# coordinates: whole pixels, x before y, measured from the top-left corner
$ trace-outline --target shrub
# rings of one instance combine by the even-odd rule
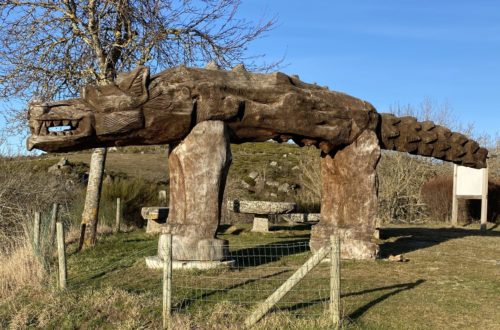
[[[453,178],[450,176],[438,176],[430,180],[423,185],[421,191],[421,201],[427,205],[426,214],[434,220],[443,221],[448,221],[451,219],[452,205],[452,200]],[[488,211],[487,218],[489,221],[496,222],[500,220],[500,205],[498,201],[500,200],[500,180],[494,178],[489,180],[488,189]],[[465,221],[476,220],[480,219],[481,211],[481,204],[479,200],[459,200],[459,212],[458,216],[459,220]]]

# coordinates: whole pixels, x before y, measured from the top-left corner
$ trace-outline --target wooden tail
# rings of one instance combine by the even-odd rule
[[[481,148],[478,143],[459,133],[450,131],[447,127],[436,125],[431,121],[418,122],[414,117],[397,117],[391,114],[381,114],[380,136],[381,146],[383,149],[399,151],[424,156],[432,157],[465,166],[475,168],[485,168],[488,151],[484,148]]]

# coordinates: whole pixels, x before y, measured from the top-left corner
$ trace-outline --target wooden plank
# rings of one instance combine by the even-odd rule
[[[121,208],[121,198],[118,197],[116,201],[116,208],[115,225],[114,232],[117,233],[120,231],[121,219],[121,213],[122,215]]]
[[[480,229],[481,231],[485,231],[487,228],[487,223],[488,201],[488,168],[484,168],[486,169],[483,169],[483,180],[482,191],[481,212],[481,219],[480,224],[481,222]]]
[[[452,203],[452,212],[451,223],[452,227],[453,227],[457,226],[458,220],[458,201],[456,191],[457,193],[457,169],[458,165],[454,164],[453,167],[453,182]]]
[[[163,328],[168,329],[170,324],[171,312],[171,306],[172,284],[172,235],[169,233],[162,233],[163,239],[159,241],[165,242],[162,247],[164,251],[164,256],[163,283]]]
[[[333,235],[330,237],[331,245],[331,255],[330,288],[330,310],[332,319],[332,323],[335,328],[339,327],[341,323],[341,314],[340,301],[341,297],[340,266],[340,240],[338,235]]]
[[[51,245],[55,242],[54,241],[56,233],[56,224],[58,216],[59,205],[57,203],[53,203],[51,218],[50,227],[50,243]]]
[[[254,311],[245,321],[245,327],[249,328],[255,324],[274,306],[318,264],[319,264],[324,257],[329,254],[331,250],[331,246],[327,246],[321,248],[289,278],[272,294],[262,303],[258,305]]]
[[[36,253],[40,253],[40,241],[41,221],[41,213],[39,212],[35,212],[34,220],[33,239],[34,249]]]
[[[59,270],[59,287],[64,290],[67,286],[67,276],[66,255],[65,251],[64,232],[63,222],[57,222],[56,226],[57,232],[57,248],[58,252]]]

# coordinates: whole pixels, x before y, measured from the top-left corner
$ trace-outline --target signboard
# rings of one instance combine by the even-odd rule
[[[452,210],[452,225],[456,226],[458,222],[458,199],[481,199],[481,230],[486,230],[487,214],[487,205],[488,183],[488,169],[475,169],[457,165],[454,165],[454,170]]]
[[[463,196],[481,198],[483,193],[483,186],[485,182],[484,178],[485,174],[487,177],[486,169],[477,169],[461,166],[456,166],[455,164],[456,168],[456,194],[458,197]]]

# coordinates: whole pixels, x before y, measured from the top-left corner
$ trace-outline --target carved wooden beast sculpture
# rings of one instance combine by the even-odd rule
[[[119,75],[114,84],[103,86],[85,86],[80,98],[63,101],[30,105],[28,118],[31,134],[27,143],[29,149],[35,148],[47,151],[71,151],[103,146],[141,145],[170,143],[175,147],[169,157],[171,183],[170,212],[167,227],[174,236],[174,257],[180,260],[215,260],[224,258],[226,242],[216,239],[215,234],[219,219],[226,174],[231,161],[230,142],[237,143],[274,139],[282,142],[291,139],[299,145],[314,145],[321,149],[322,199],[321,222],[312,229],[311,246],[316,249],[327,241],[331,232],[338,231],[344,241],[342,253],[346,258],[371,258],[377,255],[378,248],[371,241],[374,232],[377,203],[376,168],[380,155],[380,148],[433,157],[470,167],[481,168],[486,166],[487,151],[468,138],[429,121],[419,123],[412,117],[399,118],[388,114],[379,114],[371,104],[353,97],[304,82],[281,73],[265,74],[248,73],[243,66],[237,66],[231,71],[179,67],[170,69],[151,77],[147,67],[139,67],[132,72]],[[50,127],[64,126],[67,130],[55,132]]]

